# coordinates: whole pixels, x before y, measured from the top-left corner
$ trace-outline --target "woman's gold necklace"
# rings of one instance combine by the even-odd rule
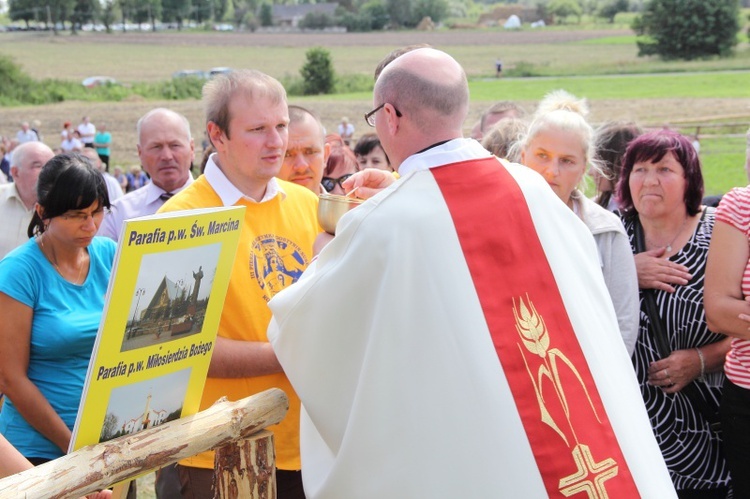
[[[685,219],[684,219],[683,223],[675,235],[670,242],[666,245],[665,249],[667,253],[671,253],[672,251],[672,246],[684,229],[686,225],[689,218],[690,217],[686,215]]]
[[[53,265],[57,272],[64,278],[66,277],[64,275],[57,264],[56,253],[55,255],[54,247],[51,247],[52,260],[48,256],[48,259]],[[77,277],[73,284],[80,285],[81,278],[84,265],[82,263],[79,267],[79,272]],[[42,249],[42,253],[46,255],[44,243],[44,235],[40,236],[40,241]]]

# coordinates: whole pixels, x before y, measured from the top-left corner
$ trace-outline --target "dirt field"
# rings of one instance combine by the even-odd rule
[[[106,34],[102,33],[84,33],[78,36],[61,35],[59,39],[71,44],[84,43],[108,44],[121,43],[170,46],[175,45],[262,47],[280,46],[289,47],[309,47],[313,46],[334,47],[362,47],[376,45],[391,45],[395,47],[419,43],[427,43],[437,46],[486,45],[510,45],[541,44],[578,41],[609,36],[632,34],[631,30],[578,30],[574,31],[546,30],[512,31],[495,29],[489,30],[424,31],[353,33],[257,33],[183,33],[172,31],[142,34],[135,32]],[[53,36],[47,33],[13,33],[0,35],[0,39],[10,43],[33,39],[49,39]]]
[[[429,43],[454,55],[472,78],[494,75],[496,58],[501,58],[510,66],[522,62],[548,67],[570,66],[571,50],[566,44],[599,37],[626,34],[616,30],[590,30],[562,31],[557,29],[510,32],[498,29],[468,31],[405,32],[371,33],[293,33],[135,32],[106,34],[84,33],[74,36],[66,32],[56,36],[49,33],[0,33],[0,53],[10,56],[34,78],[59,78],[79,81],[94,75],[110,76],[123,83],[164,81],[177,71],[188,69],[207,70],[216,66],[253,67],[278,78],[297,74],[305,61],[305,52],[309,47],[320,46],[330,51],[336,74],[357,74],[370,75],[378,62],[394,48],[417,43]],[[589,46],[586,53],[588,62],[605,64],[614,60],[631,60],[636,56],[634,45]]]
[[[68,120],[76,125],[84,114],[89,116],[94,124],[106,123],[113,136],[112,162],[125,166],[137,164],[135,124],[139,117],[154,107],[164,106],[184,114],[190,120],[196,144],[196,161],[200,159],[202,135],[204,127],[203,110],[199,101],[134,101],[114,103],[94,103],[66,102],[58,104],[32,107],[4,108],[0,114],[0,134],[13,135],[21,121],[38,119],[42,124],[41,129],[44,141],[53,148],[59,146],[62,123]],[[682,123],[692,120],[707,120],[724,116],[731,116],[738,111],[736,99],[694,99],[688,102],[683,99],[654,99],[646,101],[610,100],[592,101],[591,122],[596,123],[609,119],[628,119],[655,126],[666,123]],[[348,116],[355,126],[357,136],[370,131],[361,116],[371,108],[371,102],[334,101],[318,102],[308,100],[301,103],[318,113],[329,130],[334,130],[341,116]],[[476,120],[489,103],[485,102],[474,102],[464,128],[467,134]],[[532,111],[536,102],[520,102],[528,111]]]

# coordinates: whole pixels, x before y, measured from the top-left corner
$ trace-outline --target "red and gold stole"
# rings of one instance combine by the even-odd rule
[[[606,413],[585,357],[569,319],[544,250],[538,237],[525,198],[514,178],[493,158],[437,167],[431,170],[447,203],[500,362],[506,376],[549,497],[568,497],[582,493],[591,498],[622,497],[638,497],[638,492]]]

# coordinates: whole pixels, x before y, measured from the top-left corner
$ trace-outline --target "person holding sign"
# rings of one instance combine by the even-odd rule
[[[236,400],[272,387],[282,388],[289,397],[289,412],[281,423],[270,428],[274,433],[277,469],[276,474],[279,499],[304,498],[301,479],[299,449],[299,403],[266,337],[266,330],[271,314],[266,303],[276,294],[296,282],[312,258],[313,241],[321,229],[317,220],[317,196],[306,187],[278,179],[288,142],[289,113],[285,89],[276,79],[257,71],[243,70],[215,77],[204,86],[203,93],[208,135],[216,152],[210,156],[203,175],[164,204],[160,212],[227,206],[246,206],[239,244],[219,325],[218,335],[200,405],[202,411],[223,396]],[[214,473],[214,453],[203,453],[180,462],[178,466],[183,497],[212,497],[211,486]]]
[[[116,247],[113,241],[95,236],[104,214],[110,205],[105,180],[86,158],[77,153],[66,153],[51,158],[40,171],[37,187],[38,200],[28,233],[33,238],[7,255],[0,263],[0,309],[4,312],[0,325],[0,389],[7,398],[0,414],[0,431],[21,454],[35,465],[54,459],[67,453],[90,358],[99,326]]]

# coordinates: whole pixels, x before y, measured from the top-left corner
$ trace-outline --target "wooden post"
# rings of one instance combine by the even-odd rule
[[[273,434],[265,429],[250,438],[230,443],[216,450],[215,461],[214,498],[231,499],[276,499],[277,495],[275,476],[275,455]]]
[[[208,450],[215,449],[257,433],[266,427],[281,422],[288,409],[288,400],[284,392],[278,389],[271,389],[236,402],[219,401],[211,407],[199,413],[133,434],[95,445],[86,447],[62,457],[21,473],[0,480],[0,499],[14,499],[19,497],[40,498],[78,498],[122,481],[134,478],[152,470]]]

